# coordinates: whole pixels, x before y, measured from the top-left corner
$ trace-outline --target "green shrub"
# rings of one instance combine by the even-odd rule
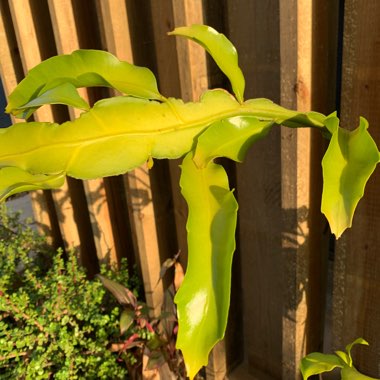
[[[125,364],[110,349],[112,342],[120,340],[119,320],[121,311],[119,305],[108,293],[99,280],[89,281],[83,269],[78,266],[76,256],[72,251],[66,255],[61,251],[54,252],[38,234],[26,223],[21,222],[18,214],[7,215],[4,206],[0,210],[0,375],[0,379],[124,379],[127,375]],[[102,267],[102,274],[123,284],[131,289],[135,289],[134,281],[130,279],[124,261],[121,272],[114,273]]]

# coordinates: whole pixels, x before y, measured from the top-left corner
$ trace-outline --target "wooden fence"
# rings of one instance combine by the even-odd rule
[[[208,87],[225,87],[226,80],[200,48],[193,44],[167,35],[174,27],[196,23],[206,23],[225,33],[237,47],[241,66],[247,81],[246,97],[267,97],[285,106],[306,111],[311,109],[325,113],[338,109],[344,126],[351,129],[358,124],[358,116],[363,115],[369,120],[371,131],[380,146],[380,2],[376,0],[134,0],[0,0],[0,74],[5,91],[8,95],[29,69],[48,57],[82,48],[105,49],[127,61],[151,68],[157,76],[161,92],[167,96],[195,99]],[[227,368],[231,372],[230,379],[288,380],[299,379],[298,364],[301,357],[310,351],[342,348],[356,337],[362,336],[370,342],[370,347],[354,349],[357,367],[369,375],[380,377],[380,261],[378,253],[380,246],[380,176],[378,171],[370,180],[365,198],[360,204],[352,229],[336,243],[333,257],[327,225],[320,213],[321,177],[320,161],[325,145],[321,137],[308,130],[279,129],[254,146],[244,163],[236,166],[228,164],[240,204],[237,253],[234,258],[232,299],[228,329],[225,340],[213,351],[207,371],[207,379],[222,379]],[[84,182],[69,179],[61,190],[31,193],[36,220],[56,245],[79,248],[82,262],[92,275],[97,273],[99,262],[118,262],[122,256],[139,265],[148,302],[158,314],[164,286],[156,286],[161,263],[180,249],[182,262],[186,264],[186,206],[180,195],[178,162],[159,161],[149,172],[144,166],[124,176]],[[61,122],[78,115],[62,107],[43,107],[35,115],[36,120]],[[103,89],[82,93],[92,102],[110,94]]]

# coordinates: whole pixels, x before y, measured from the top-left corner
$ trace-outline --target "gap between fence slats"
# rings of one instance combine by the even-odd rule
[[[248,153],[243,163],[237,165],[237,185],[239,205],[239,231],[243,311],[244,351],[248,373],[256,379],[280,379],[282,368],[282,335],[281,319],[282,309],[281,237],[281,189],[280,136],[278,130],[273,130],[264,141],[256,142],[254,146]],[[278,103],[280,99],[280,71],[279,10],[276,2],[267,5],[259,1],[228,2],[227,22],[230,37],[239,51],[239,62],[246,79],[246,88],[245,95],[247,99],[255,97],[267,97]]]
[[[359,203],[353,222],[353,227],[337,241],[334,274],[333,321],[334,349],[341,349],[358,337],[362,337],[368,341],[370,346],[356,347],[353,351],[354,366],[369,376],[378,378],[380,374],[380,263],[379,255],[380,235],[380,205],[379,198],[380,178],[379,167],[367,184],[363,199]],[[379,42],[380,28],[380,3],[376,1],[364,1],[351,0],[345,1],[341,105],[341,120],[344,128],[355,129],[359,123],[359,116],[364,116],[369,122],[369,129],[378,146],[380,145],[380,131],[378,127],[380,120],[380,68],[379,64],[380,56]]]

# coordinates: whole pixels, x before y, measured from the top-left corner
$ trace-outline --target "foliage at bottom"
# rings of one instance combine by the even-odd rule
[[[0,212],[0,379],[7,379],[114,379],[127,379],[127,369],[125,363],[110,348],[112,342],[120,340],[119,322],[121,310],[117,302],[107,291],[99,280],[89,281],[83,269],[79,267],[74,253],[64,254],[60,251],[56,252],[47,246],[44,240],[35,233],[32,228],[22,223],[17,215],[8,216],[3,206]],[[102,274],[118,281],[131,289],[133,282],[129,277],[125,266],[117,274],[102,268]]]
[[[317,352],[309,354],[302,359],[300,365],[300,369],[304,380],[308,380],[310,376],[317,375],[332,371],[336,368],[340,369],[341,373],[341,380],[380,380],[365,375],[359,372],[353,365],[353,360],[351,354],[351,350],[356,344],[368,345],[368,342],[362,338],[359,338],[346,346],[346,352],[342,351],[336,351],[335,354],[325,354]]]

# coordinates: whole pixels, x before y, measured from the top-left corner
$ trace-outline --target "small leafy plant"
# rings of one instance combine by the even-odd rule
[[[230,187],[226,172],[222,166],[214,162],[215,158],[226,157],[240,163],[254,142],[266,136],[270,130],[281,125],[291,128],[311,127],[319,130],[330,142],[322,162],[324,180],[321,209],[328,219],[333,233],[338,237],[351,225],[355,209],[364,192],[365,185],[379,162],[379,151],[368,131],[368,122],[362,117],[358,129],[351,131],[341,128],[336,113],[327,116],[316,112],[298,112],[284,108],[267,99],[244,99],[245,79],[239,66],[236,49],[224,35],[205,25],[176,28],[171,34],[186,37],[198,43],[208,51],[231,83],[232,93],[219,89],[207,90],[198,102],[188,102],[160,95],[154,75],[149,69],[123,62],[105,51],[80,50],[68,55],[53,57],[34,67],[10,95],[6,111],[18,117],[27,118],[40,107],[46,104],[63,104],[84,110],[78,119],[60,124],[45,122],[18,123],[7,129],[0,130],[0,200],[19,191],[56,188],[62,185],[66,176],[88,179],[125,173],[147,162],[150,167],[155,159],[174,159],[183,157],[180,185],[189,209],[187,225],[188,239],[188,265],[184,281],[175,298],[178,309],[179,328],[177,346],[183,352],[189,377],[193,378],[200,368],[207,363],[209,351],[224,335],[228,317],[232,259],[235,248],[235,234],[238,204]],[[98,101],[92,108],[80,96],[77,87],[106,86],[117,90],[125,95]]]
[[[106,291],[99,280],[89,282],[83,269],[79,267],[74,253],[69,253],[66,260],[62,252],[54,252],[28,225],[24,225],[16,215],[8,215],[3,207],[1,212],[0,225],[0,375],[1,379],[32,379],[124,379],[127,375],[127,368],[110,349],[113,342],[120,339],[119,327],[120,307]],[[123,269],[116,273],[103,268],[103,275],[116,279],[134,289],[124,262]]]
[[[152,318],[149,314],[149,308],[144,302],[138,301],[131,290],[121,284],[102,275],[98,276],[104,285],[114,296],[123,307],[120,322],[120,331],[122,340],[112,344],[111,350],[118,353],[120,359],[124,360],[132,379],[157,378],[182,380],[186,380],[186,370],[182,354],[176,347],[176,342],[178,327],[176,308],[174,302],[174,296],[183,278],[183,270],[181,264],[177,261],[178,254],[173,258],[165,261],[161,270],[161,280],[170,268],[174,268],[173,283],[165,290],[161,315],[157,318]],[[196,379],[200,380],[204,378],[197,374]]]
[[[353,362],[351,354],[351,349],[357,344],[368,345],[368,342],[361,338],[357,338],[354,342],[346,346],[346,352],[340,351],[336,351],[335,354],[324,354],[316,352],[308,355],[302,359],[300,367],[304,380],[307,380],[310,376],[317,375],[327,372],[329,372],[336,368],[341,368],[341,380],[379,380],[362,374],[353,366]]]

